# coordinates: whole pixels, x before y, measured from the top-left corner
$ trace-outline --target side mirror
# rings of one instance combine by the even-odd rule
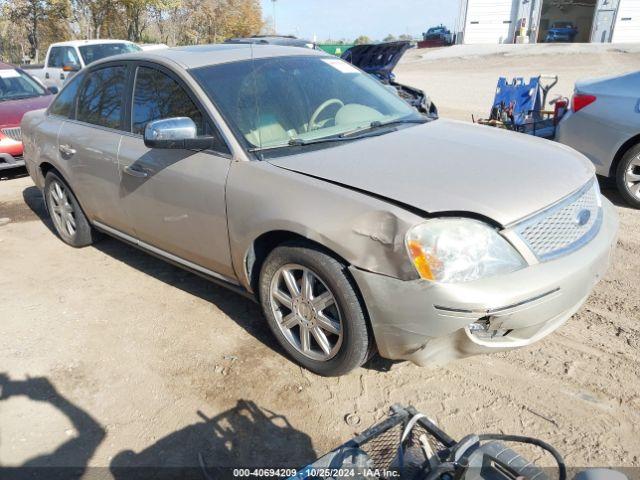
[[[48,90],[51,94],[56,95],[59,91],[58,87],[54,86],[50,86],[49,88],[48,86]]]
[[[63,72],[76,72],[80,70],[81,69],[80,65],[74,62],[70,63],[65,63],[62,68]]]
[[[173,149],[193,149],[204,150],[213,147],[213,137],[198,137],[196,124],[189,117],[176,117],[151,121],[146,125],[144,133],[144,145],[150,148]]]

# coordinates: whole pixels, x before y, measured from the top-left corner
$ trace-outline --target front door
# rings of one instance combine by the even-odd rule
[[[230,256],[225,199],[225,184],[231,160],[227,147],[210,120],[182,82],[169,71],[155,65],[140,65],[136,70],[131,110],[131,133],[123,136],[119,151],[119,166],[121,173],[121,197],[127,211],[135,234],[142,246],[156,251],[178,262],[205,273],[213,272],[227,278],[235,278]],[[212,135],[218,139],[215,151],[196,152],[187,150],[150,149],[145,146],[142,135],[146,124],[152,120],[172,117],[189,117],[197,124],[199,135]]]
[[[62,69],[66,65],[70,65],[74,64],[80,66],[81,64],[77,53],[74,47],[58,46],[60,47],[51,47],[44,70],[44,82],[47,87],[55,86],[61,89],[68,74]]]

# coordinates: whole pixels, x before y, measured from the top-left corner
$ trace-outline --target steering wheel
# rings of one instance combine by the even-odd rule
[[[341,100],[336,98],[332,98],[327,100],[320,105],[313,113],[309,121],[309,126],[308,131],[311,131],[321,127],[321,125],[317,124],[317,120],[322,112],[330,106],[336,104],[343,108],[344,104]]]

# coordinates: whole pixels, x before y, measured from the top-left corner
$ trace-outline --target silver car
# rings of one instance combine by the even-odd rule
[[[344,61],[317,51],[275,46],[217,45],[188,47],[130,54],[100,61],[79,72],[48,109],[27,114],[22,123],[26,162],[32,179],[42,190],[57,232],[63,241],[75,247],[90,245],[101,231],[258,300],[271,329],[285,351],[304,367],[323,375],[341,375],[361,365],[377,351],[383,357],[430,365],[474,354],[495,352],[529,345],[558,328],[580,307],[607,268],[617,231],[617,218],[610,203],[600,195],[592,164],[576,151],[545,141],[476,125],[426,118],[374,79]],[[517,159],[504,151],[518,151]]]
[[[594,164],[598,175],[615,179],[620,193],[631,206],[640,209],[640,71],[626,75],[583,81],[576,83],[571,110],[558,125],[556,140],[574,148],[588,157]]]

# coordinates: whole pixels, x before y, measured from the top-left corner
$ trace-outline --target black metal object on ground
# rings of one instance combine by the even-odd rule
[[[394,478],[416,480],[457,479],[474,480],[515,480],[521,478],[536,480],[547,480],[547,475],[533,463],[505,445],[503,441],[533,445],[547,451],[555,458],[559,468],[559,479],[566,480],[566,471],[562,457],[552,446],[534,438],[496,434],[482,435],[469,435],[458,441],[454,440],[426,416],[412,408],[394,405],[390,416],[300,471],[294,479],[311,479],[334,480],[345,478],[367,479],[384,478]]]

